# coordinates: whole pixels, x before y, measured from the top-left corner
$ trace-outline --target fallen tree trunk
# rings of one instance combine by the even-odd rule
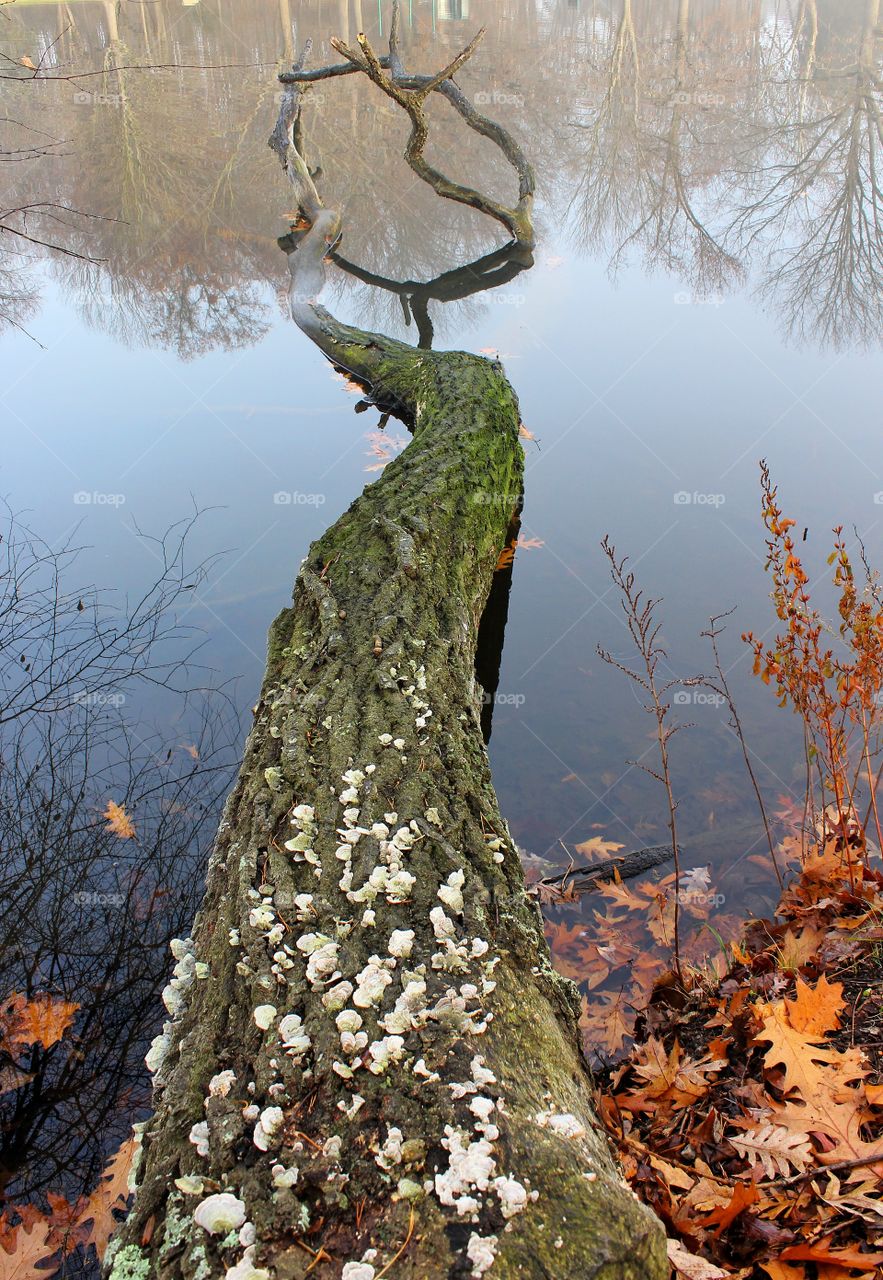
[[[499,363],[461,352],[427,352],[340,324],[314,301],[324,255],[340,223],[322,207],[305,166],[294,153],[295,117],[289,112],[285,155],[310,228],[292,255],[292,315],[329,358],[411,426],[411,444],[310,549],[298,575],[293,601],[271,628],[266,676],[238,782],[228,802],[210,862],[206,897],[165,999],[173,1020],[150,1054],[156,1073],[156,1113],[145,1136],[134,1207],[111,1251],[112,1279],[290,1280],[310,1274],[353,1280],[455,1280],[471,1276],[651,1280],[668,1275],[662,1227],[622,1182],[592,1111],[590,1079],[579,1047],[575,991],[551,966],[538,913],[526,894],[518,854],[498,809],[481,730],[481,690],[473,674],[479,623],[523,481],[518,405]]]

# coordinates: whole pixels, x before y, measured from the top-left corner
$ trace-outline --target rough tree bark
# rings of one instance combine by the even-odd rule
[[[517,400],[498,363],[462,352],[426,352],[339,323],[315,302],[340,218],[323,207],[298,144],[301,87],[317,77],[302,62],[294,70],[273,139],[309,227],[290,254],[292,315],[323,352],[410,426],[414,440],[310,550],[297,577],[293,602],[272,624],[266,675],[238,781],[226,807],[210,862],[205,900],[165,997],[172,1019],[149,1055],[156,1072],[156,1112],[145,1133],[134,1208],[111,1249],[112,1279],[294,1280],[308,1273],[347,1280],[430,1280],[592,1277],[607,1280],[655,1280],[668,1274],[662,1228],[622,1182],[591,1108],[591,1082],[579,1046],[575,989],[553,971],[536,909],[526,895],[518,853],[498,809],[481,730],[481,692],[474,673],[477,634],[496,563],[522,488]],[[448,75],[406,79],[393,41],[394,85],[362,37],[360,52],[343,49],[349,71],[364,71],[408,110],[420,152],[422,106],[428,92],[450,92]],[[481,196],[489,214],[531,241],[527,162],[518,206],[507,216]],[[453,199],[448,180],[431,170],[426,179]],[[510,138],[503,151],[522,161]]]

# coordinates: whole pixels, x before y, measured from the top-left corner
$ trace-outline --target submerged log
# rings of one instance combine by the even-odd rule
[[[494,795],[481,724],[482,692],[474,673],[479,624],[523,482],[518,403],[499,363],[466,353],[424,351],[340,324],[315,302],[324,257],[340,226],[336,213],[324,209],[295,145],[296,111],[285,120],[283,154],[310,228],[290,255],[292,315],[327,356],[408,424],[414,440],[310,549],[297,577],[293,602],[272,624],[264,683],[238,781],[226,807],[211,858],[205,899],[165,999],[173,1019],[152,1051],[156,1112],[145,1133],[135,1203],[108,1258],[113,1280],[153,1275],[164,1280],[291,1280],[310,1275],[346,1280],[564,1279],[659,1280],[668,1274],[662,1227],[624,1185],[592,1109],[592,1084],[578,1043],[576,990],[553,970],[536,907],[527,896],[519,858]]]

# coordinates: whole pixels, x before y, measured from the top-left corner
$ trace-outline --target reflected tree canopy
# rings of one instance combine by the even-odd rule
[[[630,261],[666,271],[700,296],[721,292],[747,280],[794,338],[834,345],[875,342],[880,332],[881,198],[874,158],[880,143],[880,0],[795,0],[794,5],[724,4],[716,0],[621,0],[617,3],[542,4],[537,0],[474,0],[467,18],[489,26],[483,54],[458,77],[465,97],[520,136],[546,138],[539,220],[566,227],[581,249],[604,255],[614,270]],[[93,324],[128,341],[171,347],[184,356],[252,343],[268,328],[283,283],[267,183],[279,183],[261,135],[273,107],[266,70],[291,59],[292,31],[327,57],[329,19],[350,39],[361,26],[378,35],[375,6],[272,3],[246,0],[241,29],[220,6],[144,5],[121,9],[97,1],[60,11],[48,4],[14,10],[3,33],[9,106],[4,135],[4,159],[14,154],[14,200],[5,199],[4,228],[35,227],[38,216],[9,210],[60,199],[97,218],[67,218],[52,225],[52,242],[82,257],[51,256],[51,269]],[[507,280],[485,219],[461,206],[442,224],[432,216],[432,196],[401,162],[407,127],[392,103],[369,100],[368,86],[350,78],[331,95],[319,84],[304,103],[311,158],[347,228],[332,286],[360,322],[444,337],[485,304],[452,273],[471,261]],[[460,43],[465,25],[433,0],[415,0],[401,38],[412,63]],[[436,155],[454,175],[478,170],[498,199],[512,197],[512,175],[490,142],[467,131],[457,131],[455,144]],[[27,319],[40,286],[8,234],[1,289],[8,319]],[[63,107],[67,138],[45,138],[45,121]],[[24,55],[37,62],[39,82],[16,62]],[[439,100],[431,113],[450,113],[450,104]]]

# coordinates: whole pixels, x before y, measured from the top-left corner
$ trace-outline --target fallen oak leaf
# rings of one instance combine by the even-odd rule
[[[609,854],[614,854],[625,846],[621,842],[611,841],[599,836],[595,836],[575,845],[575,851],[584,856],[589,857],[596,855],[603,857]]]
[[[839,1029],[840,1025],[839,1015],[846,1006],[842,996],[843,987],[841,983],[830,983],[822,973],[814,989],[798,978],[796,982],[795,1000],[785,1000],[785,1009],[789,1023],[796,1030],[811,1036],[820,1036]]]
[[[1,1022],[4,1042],[13,1049],[19,1049],[38,1044],[47,1050],[58,1042],[73,1023],[79,1004],[52,997],[45,993],[39,993],[30,1000],[14,992],[5,1006]]]
[[[808,1101],[821,1087],[825,1078],[825,1065],[836,1064],[842,1055],[836,1050],[823,1047],[815,1043],[816,1037],[797,1030],[790,1024],[785,1001],[757,1006],[764,1011],[762,1028],[755,1038],[760,1042],[769,1041],[771,1046],[764,1055],[764,1064],[767,1069],[778,1067],[784,1068],[783,1092],[788,1093],[795,1089]]]
[[[716,1207],[703,1221],[703,1227],[716,1226],[714,1234],[715,1238],[719,1237],[745,1210],[758,1202],[760,1197],[757,1187],[752,1183],[737,1182],[733,1185],[730,1199],[727,1204]]]
[[[759,1263],[760,1267],[774,1280],[803,1280],[806,1274],[806,1268],[799,1264],[790,1265],[786,1263],[782,1263],[777,1260],[769,1260]]]
[[[51,1223],[41,1215],[37,1215],[29,1222],[23,1221],[16,1227],[10,1227],[5,1212],[0,1218],[0,1280],[37,1280],[42,1276],[49,1278],[53,1273],[51,1268],[43,1268],[38,1264],[47,1262],[56,1250],[51,1243],[53,1231]]]
[[[789,929],[785,933],[776,949],[780,968],[787,972],[793,972],[809,962],[816,954],[826,932],[822,928],[812,925],[807,925],[798,933]]]
[[[611,1054],[618,1052],[627,1038],[631,1035],[636,1015],[627,1006],[620,995],[613,995],[589,1004],[583,997],[583,1015],[580,1020],[580,1024],[589,1045],[595,1050],[602,1048]]]
[[[78,1218],[79,1236],[84,1244],[93,1243],[100,1261],[103,1257],[110,1237],[120,1224],[113,1214],[125,1209],[130,1192],[129,1183],[130,1172],[137,1152],[138,1142],[134,1136],[124,1142],[107,1163],[96,1187],[82,1205]]]
[[[666,1053],[662,1042],[651,1035],[635,1052],[631,1065],[635,1073],[648,1082],[635,1095],[634,1102],[641,1110],[647,1100],[670,1103],[675,1110],[690,1106],[706,1094],[711,1086],[711,1081],[706,1078],[709,1074],[717,1074],[728,1065],[726,1060],[697,1060],[684,1057],[680,1044],[676,1039],[670,1052]],[[622,1104],[632,1109],[632,1100],[628,1099]]]
[[[827,1184],[823,1191],[815,1181],[812,1189],[820,1200],[829,1205],[838,1212],[862,1218],[866,1222],[879,1228],[883,1213],[883,1204],[877,1195],[877,1186],[872,1182],[863,1184],[851,1192],[841,1192],[841,1181],[834,1172],[829,1172]]]
[[[680,1190],[689,1191],[693,1188],[697,1180],[696,1176],[691,1176],[687,1171],[650,1152],[649,1159],[650,1166],[663,1175],[666,1183],[669,1187],[674,1187]]]
[[[675,1272],[689,1280],[723,1280],[731,1274],[709,1261],[689,1252],[678,1240],[667,1239],[668,1260]]]
[[[777,1175],[788,1176],[792,1167],[800,1173],[806,1168],[812,1157],[812,1151],[807,1138],[800,1133],[794,1134],[784,1127],[772,1124],[766,1124],[745,1132],[741,1137],[729,1136],[728,1141],[747,1162],[751,1170],[760,1164],[769,1180]]]
[[[105,830],[112,832],[122,839],[134,838],[136,834],[134,824],[124,807],[111,800],[108,804],[102,815],[107,821]]]
[[[861,1253],[858,1248],[849,1246],[838,1248],[833,1247],[833,1237],[827,1237],[813,1243],[803,1243],[786,1247],[778,1256],[783,1260],[822,1262],[848,1268],[863,1268],[880,1265],[883,1261],[883,1252]]]

